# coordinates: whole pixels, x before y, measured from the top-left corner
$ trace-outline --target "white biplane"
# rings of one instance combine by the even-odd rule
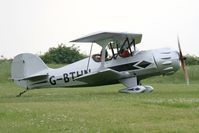
[[[180,62],[183,69],[185,73],[185,77],[188,85],[189,81],[188,74],[185,65],[184,58],[181,51],[179,40],[178,39],[179,53],[175,50],[168,48],[155,49],[155,50],[140,51],[136,49],[136,44],[140,43],[142,38],[142,34],[125,33],[99,32],[101,33],[92,34],[72,41],[70,42],[83,43],[96,43],[102,47],[101,51],[97,54],[91,55],[91,51],[89,57],[76,62],[57,69],[50,68],[37,56],[29,53],[25,53],[17,55],[13,60],[11,67],[11,77],[17,85],[18,85],[26,89],[17,96],[20,96],[28,90],[36,88],[53,87],[69,87],[92,86],[108,85],[111,84],[121,83],[127,87],[118,92],[131,93],[152,92],[153,86],[141,85],[141,80],[152,76],[161,75],[169,75],[175,73],[180,67]],[[92,46],[91,49],[92,52]]]

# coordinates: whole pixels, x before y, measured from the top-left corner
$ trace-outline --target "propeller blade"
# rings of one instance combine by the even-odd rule
[[[179,59],[181,63],[181,66],[183,70],[185,78],[187,85],[189,85],[189,77],[187,69],[185,62],[185,58],[183,56],[180,44],[179,37],[176,39],[178,39],[178,43],[179,53]]]

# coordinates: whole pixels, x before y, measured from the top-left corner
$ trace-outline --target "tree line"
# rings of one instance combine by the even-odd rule
[[[59,45],[57,46],[59,47],[55,47],[49,48],[49,50],[47,52],[40,56],[45,63],[47,63],[54,64],[52,63],[61,64],[69,64],[84,58],[88,56],[83,54],[82,54],[78,48],[73,45],[70,47],[65,46],[67,45],[61,44]],[[186,59],[185,61],[187,65],[199,65],[199,57],[191,55],[187,54],[189,55],[185,55],[185,59]]]
[[[187,65],[199,65],[199,57],[191,55],[190,56],[189,54],[185,56],[186,61],[185,59],[185,61]]]
[[[80,52],[79,48],[74,46],[75,45],[69,46],[71,47],[64,45],[66,44],[59,44],[57,47],[53,47],[49,48],[49,50],[42,55],[40,55],[40,56],[45,63],[50,64],[69,64],[82,59],[86,57],[87,57],[87,55],[80,53]],[[190,54],[186,55],[185,56],[186,60],[186,64],[189,65],[199,65],[199,58],[198,56],[188,55]],[[4,55],[1,55],[0,62],[1,63],[5,61],[9,61],[13,59],[7,59],[2,56]]]

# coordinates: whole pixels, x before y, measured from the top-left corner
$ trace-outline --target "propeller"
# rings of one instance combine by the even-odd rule
[[[184,75],[187,85],[189,85],[189,77],[187,69],[185,62],[185,59],[187,59],[183,56],[180,44],[179,36],[177,39],[178,39],[178,43],[179,53],[179,61],[180,59],[182,70],[183,68]]]

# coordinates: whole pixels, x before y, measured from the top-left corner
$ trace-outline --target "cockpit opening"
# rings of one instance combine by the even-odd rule
[[[127,37],[123,43],[112,42],[114,41],[109,42],[107,46],[105,48],[105,61],[109,61],[113,59],[122,58],[126,58],[130,56],[133,56],[134,51],[136,50],[134,41],[133,39],[130,43],[128,38]],[[92,59],[97,62],[101,62],[102,60],[102,49],[98,54],[94,54],[92,55]],[[134,48],[131,47],[133,46]]]

